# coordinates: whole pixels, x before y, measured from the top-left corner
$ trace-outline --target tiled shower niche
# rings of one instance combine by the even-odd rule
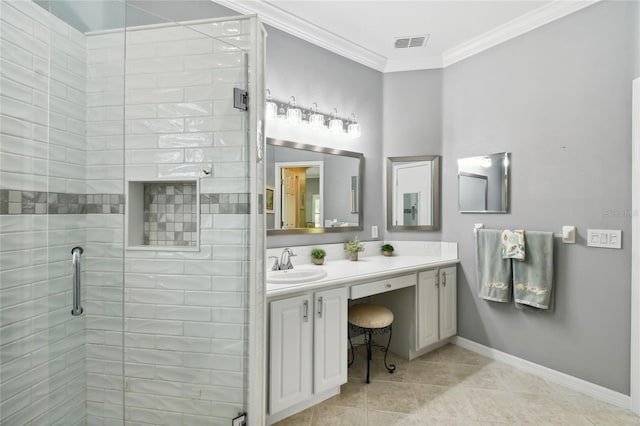
[[[128,227],[127,234],[128,248],[132,249],[163,250],[197,250],[199,245],[199,197],[198,182],[193,179],[183,181],[130,181],[128,190],[129,205],[127,221]]]

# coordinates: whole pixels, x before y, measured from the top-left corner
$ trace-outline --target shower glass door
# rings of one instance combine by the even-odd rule
[[[208,0],[178,1],[57,0],[53,1],[1,0],[0,9],[0,425],[226,425],[242,412],[254,410],[257,423],[262,415],[263,294],[264,218],[259,195],[264,192],[262,164],[255,153],[263,90],[263,57],[254,50],[265,37],[256,17],[215,18],[221,8]],[[255,108],[248,112],[234,107],[234,93],[252,92]]]
[[[44,424],[122,424],[124,419],[123,400],[123,299],[124,269],[123,225],[124,207],[123,187],[124,133],[124,4],[118,1],[62,2],[1,1],[0,6],[0,157],[0,425]],[[90,45],[88,33],[107,26],[112,29],[109,47]],[[121,58],[109,68],[98,65],[108,58]]]

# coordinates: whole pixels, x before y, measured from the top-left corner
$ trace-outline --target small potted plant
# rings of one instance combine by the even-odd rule
[[[358,261],[358,253],[364,251],[364,246],[355,236],[354,240],[345,242],[344,244],[344,248],[349,254],[349,259],[352,261]]]
[[[324,262],[324,258],[326,257],[326,253],[325,250],[319,248],[315,248],[311,251],[311,255],[312,261],[315,265],[322,265]]]
[[[394,248],[392,245],[388,244],[383,244],[381,247],[382,254],[389,257],[393,255],[394,249]]]

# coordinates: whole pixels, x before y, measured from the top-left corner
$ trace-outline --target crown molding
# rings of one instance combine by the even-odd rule
[[[389,58],[383,72],[386,73],[408,71],[435,69],[440,69],[444,67],[440,56],[429,56],[427,57],[417,57]]]
[[[463,60],[483,51],[597,3],[602,0],[554,1],[444,52],[441,59],[432,57],[422,58],[387,58],[296,16],[278,7],[271,2],[263,0],[213,0],[217,3],[242,14],[256,14],[265,23],[318,46],[378,71],[391,72],[444,68]]]
[[[444,68],[448,66],[502,43],[545,25],[551,22],[590,6],[601,0],[585,0],[583,1],[555,1],[532,11],[483,34],[444,52],[442,60]]]
[[[350,41],[285,11],[273,4],[262,0],[214,0],[219,4],[243,14],[257,14],[262,22],[323,48],[373,69],[383,72],[387,62],[387,58]]]

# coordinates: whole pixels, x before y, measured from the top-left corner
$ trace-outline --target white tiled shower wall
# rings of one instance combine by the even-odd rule
[[[85,216],[77,214],[57,215],[12,214],[0,216],[0,286],[2,293],[0,300],[0,383],[1,392],[0,419],[3,424],[79,424],[85,422],[85,353],[84,342],[85,319],[69,315],[72,304],[70,250],[77,245],[85,246]],[[0,189],[84,193],[85,163],[84,91],[86,55],[83,35],[29,1],[2,1],[0,5],[1,68],[0,129]]]
[[[204,212],[200,215],[200,252],[126,251],[125,296],[125,419],[132,424],[177,425],[226,424],[244,408],[244,362],[246,339],[245,319],[247,302],[249,221],[247,214],[212,214]],[[200,33],[217,36],[234,35],[241,43],[249,30],[248,21],[200,24],[197,32],[183,27],[163,27],[133,30],[127,33],[126,86],[126,134],[125,167],[126,178],[138,180],[185,177],[200,178],[201,193],[248,193],[247,145],[244,113],[232,108],[232,89],[245,86],[244,53]],[[109,87],[109,78],[117,86],[120,56],[114,53],[121,35],[115,34],[88,35],[90,87]],[[89,104],[89,116],[94,109],[108,106]],[[102,73],[97,82],[90,79]],[[118,162],[115,155],[109,161]]]
[[[0,380],[2,384],[1,422],[24,424],[30,421],[66,424],[121,424],[124,390],[127,424],[225,424],[243,408],[249,232],[247,214],[202,214],[201,219],[201,249],[199,253],[128,252],[126,258],[126,289],[123,293],[123,218],[121,214],[2,215],[0,330]],[[2,139],[0,145],[0,189],[70,193],[124,193],[123,83],[123,33],[82,35],[29,1],[2,2]],[[188,30],[176,27],[129,32],[127,118],[127,178],[198,176],[207,166],[213,175],[201,180],[202,193],[248,193],[245,118],[230,107],[232,86],[244,86],[243,54]],[[84,247],[85,316],[70,317],[71,295],[70,248],[78,244]],[[246,44],[244,21],[202,25],[198,31]],[[126,380],[123,380],[123,339]],[[123,294],[126,320],[123,333]]]

